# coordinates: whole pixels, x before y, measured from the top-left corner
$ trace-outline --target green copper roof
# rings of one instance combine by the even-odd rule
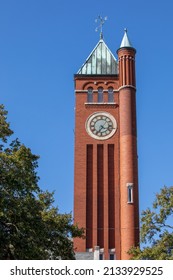
[[[102,38],[101,38],[96,46],[91,53],[82,66],[77,73],[77,74],[90,75],[102,75],[118,74],[118,64],[116,59],[107,46]]]

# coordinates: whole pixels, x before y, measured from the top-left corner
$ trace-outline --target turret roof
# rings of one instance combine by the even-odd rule
[[[133,48],[133,47],[128,37],[127,33],[127,29],[124,29],[125,32],[121,43],[120,48],[126,47],[130,47]]]

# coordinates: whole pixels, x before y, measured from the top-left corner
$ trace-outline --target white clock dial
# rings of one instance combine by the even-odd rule
[[[86,122],[86,130],[88,134],[92,137],[96,139],[103,140],[107,139],[113,136],[116,131],[117,127],[117,124],[115,118],[110,114],[106,112],[99,112],[95,113],[90,116],[89,117]]]

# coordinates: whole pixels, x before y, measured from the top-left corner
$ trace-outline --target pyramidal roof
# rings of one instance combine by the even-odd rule
[[[77,74],[90,75],[105,75],[118,74],[118,64],[116,59],[105,43],[103,39],[101,38],[96,46],[86,60],[77,73]]]

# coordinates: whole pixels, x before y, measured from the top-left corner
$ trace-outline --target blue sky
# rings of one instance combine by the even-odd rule
[[[107,0],[93,1],[72,0],[67,1],[49,0],[0,0],[0,103],[3,103],[9,112],[8,117],[16,137],[19,137],[20,141],[32,149],[33,153],[40,155],[39,165],[40,187],[44,189],[55,190],[55,198],[61,212],[69,212],[73,210],[74,126],[74,86],[73,77],[97,43],[99,39],[99,33],[95,32],[96,25],[95,18],[100,15],[109,17],[104,26],[104,41],[115,55],[122,39],[125,27],[127,28],[129,37],[133,45],[137,50],[136,62],[137,76],[137,110],[138,132],[139,175],[140,205],[141,210],[151,205],[155,194],[164,185],[170,186],[173,182],[173,98],[173,18],[172,14],[173,4],[171,0],[161,1],[126,0],[122,1]]]

